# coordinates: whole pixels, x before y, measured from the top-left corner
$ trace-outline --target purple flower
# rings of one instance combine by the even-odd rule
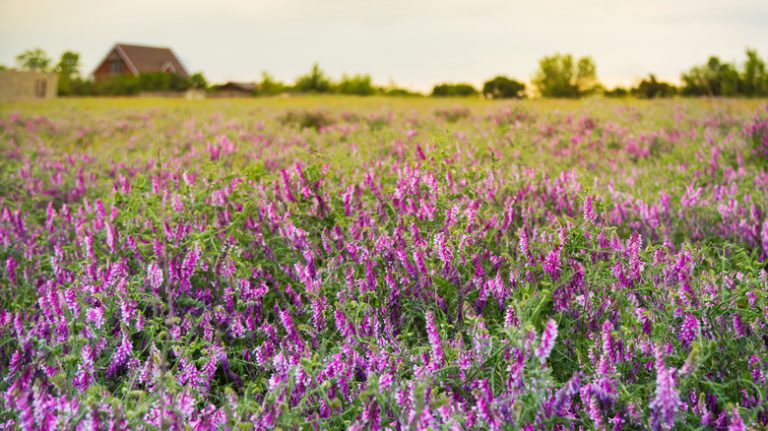
[[[93,378],[94,366],[93,362],[95,358],[93,350],[89,344],[82,347],[81,353],[82,361],[74,378],[72,383],[74,387],[81,391],[85,391],[90,384]]]
[[[527,234],[525,229],[521,227],[518,231],[519,241],[519,249],[521,253],[525,256],[529,256],[529,242]]]
[[[303,343],[296,328],[294,324],[290,313],[287,309],[279,313],[279,317],[282,324],[288,336],[292,341],[299,349],[303,349]]]
[[[511,302],[507,305],[504,317],[504,327],[506,328],[517,327],[519,323],[513,302]]]
[[[559,278],[561,270],[560,267],[560,261],[561,247],[557,247],[549,252],[542,265],[545,272],[550,275],[553,280],[557,280]]]
[[[540,360],[543,365],[549,356],[554,346],[558,333],[557,323],[553,319],[549,319],[542,333],[540,342],[535,350],[535,354]]]
[[[728,426],[727,431],[748,431],[748,429],[744,423],[740,415],[738,407],[733,407],[731,411],[730,422]]]
[[[733,326],[735,332],[739,337],[743,337],[746,335],[746,331],[741,317],[739,314],[734,314],[732,318]]]
[[[698,335],[699,331],[699,321],[691,313],[686,313],[685,317],[681,326],[679,333],[679,338],[685,347],[689,347],[693,340],[695,340]]]
[[[664,353],[661,346],[655,346],[655,366],[657,375],[656,380],[656,396],[650,404],[652,411],[652,426],[654,430],[670,430],[676,421],[676,417],[682,406],[682,402],[680,398],[672,372],[666,366],[664,360]]]
[[[148,265],[147,270],[147,281],[149,285],[154,291],[158,291],[162,285],[164,280],[163,271],[159,267],[156,262],[153,262]]]
[[[107,245],[113,253],[116,251],[117,239],[117,234],[112,224],[110,223],[106,223],[106,243]]]
[[[323,295],[313,300],[312,305],[312,320],[316,330],[319,331],[323,331],[326,327],[326,319],[324,315],[324,312],[327,306],[326,298]]]
[[[615,360],[616,356],[614,339],[612,334],[614,327],[610,320],[605,320],[602,327],[602,348],[603,356],[612,359],[610,360]]]
[[[436,367],[441,366],[444,360],[444,354],[441,339],[436,324],[434,315],[432,311],[428,311],[426,314],[426,327],[428,339],[432,349],[433,359],[432,364]]]
[[[584,219],[588,221],[593,224],[594,224],[596,220],[596,216],[594,212],[593,205],[593,196],[587,196],[584,201],[583,206],[583,215]]]
[[[381,389],[385,389],[389,388],[392,384],[393,380],[392,375],[389,373],[385,373],[379,377],[379,381],[378,382],[379,386]]]
[[[122,339],[121,343],[113,355],[107,371],[107,374],[111,376],[115,375],[119,368],[126,364],[131,356],[133,346],[130,339],[127,334],[123,333]]]
[[[9,280],[12,285],[16,285],[16,279],[15,275],[16,263],[13,257],[11,256],[7,258],[6,263],[6,267]]]
[[[422,254],[420,250],[416,249],[413,253],[414,260],[418,269],[421,274],[425,275],[429,275],[429,273]]]
[[[759,357],[754,353],[750,358],[749,363],[751,370],[753,381],[759,385],[766,385],[766,377],[764,372],[762,369],[762,363]]]

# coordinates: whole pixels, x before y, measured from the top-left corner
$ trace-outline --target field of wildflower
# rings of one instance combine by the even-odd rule
[[[768,171],[768,106],[758,101],[717,100],[518,102],[322,97],[186,101],[160,99],[68,100],[0,105],[0,430],[260,430],[279,429],[740,430],[768,428]]]

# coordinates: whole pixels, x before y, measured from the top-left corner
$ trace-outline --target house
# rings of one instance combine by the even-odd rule
[[[0,72],[0,101],[28,99],[51,99],[56,97],[57,93],[57,84],[58,82],[56,73],[50,73],[30,71],[4,70]]]
[[[235,82],[231,81],[224,84],[213,87],[214,95],[216,97],[233,97],[254,96],[258,88],[257,84],[244,82]]]
[[[115,76],[126,75],[137,76],[142,73],[157,72],[175,73],[183,77],[188,77],[187,71],[170,48],[122,44],[116,44],[99,64],[93,72],[94,80],[99,81]]]

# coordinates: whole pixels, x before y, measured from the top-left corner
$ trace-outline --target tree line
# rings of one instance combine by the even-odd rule
[[[635,86],[607,88],[598,81],[596,62],[589,56],[576,58],[569,54],[552,54],[539,60],[538,68],[531,80],[531,89],[522,81],[501,75],[486,80],[480,90],[468,83],[443,83],[433,86],[430,97],[484,97],[490,99],[508,99],[523,98],[532,94],[547,98],[578,98],[598,94],[610,97],[661,98],[679,96],[768,97],[768,73],[765,62],[754,49],[746,49],[746,60],[741,64],[724,62],[716,56],[710,56],[706,63],[692,67],[681,74],[679,86],[659,80],[653,73],[640,80]],[[118,76],[98,81],[83,77],[80,72],[80,55],[74,51],[65,51],[55,64],[40,48],[22,52],[15,58],[18,69],[54,72],[58,73],[58,90],[60,95],[129,95],[145,92],[183,91],[191,89],[213,89],[200,71],[187,77],[160,72],[141,74],[137,76]],[[369,74],[344,75],[336,82],[315,63],[310,71],[296,78],[292,85],[280,82],[266,72],[262,73],[261,81],[256,83],[253,94],[266,96],[286,93],[309,94],[326,94],[408,96],[420,96],[424,95],[391,84],[387,86],[376,86]]]
[[[544,57],[539,62],[539,67],[531,81],[536,95],[548,98],[577,98],[598,94],[608,97],[632,97],[648,99],[680,96],[768,97],[768,72],[765,61],[759,56],[756,50],[746,49],[746,61],[740,65],[724,62],[716,56],[710,56],[706,63],[692,67],[681,74],[682,85],[678,86],[658,79],[654,74],[650,74],[632,87],[616,87],[608,89],[600,83],[597,77],[597,68],[592,58],[587,56],[576,59],[571,54],[556,54]],[[522,98],[528,94],[526,86],[523,82],[503,76],[498,76],[485,82],[481,92],[468,83],[445,83],[436,85],[433,89],[431,95],[437,97],[482,96],[486,98]]]

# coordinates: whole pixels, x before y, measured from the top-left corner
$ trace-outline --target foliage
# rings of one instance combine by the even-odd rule
[[[632,95],[639,98],[647,99],[673,97],[677,91],[674,85],[656,79],[655,75],[651,74],[645,79],[644,79],[635,87],[631,91]]]
[[[155,93],[176,92],[180,92],[192,88],[192,82],[190,78],[179,75],[162,72],[151,72],[147,73],[143,73],[137,76],[129,75],[114,76],[98,81],[90,83],[84,83],[79,87],[75,87],[77,92],[72,91],[75,94],[122,96],[136,95],[143,92]]]
[[[192,74],[189,78],[189,88],[195,89],[199,89],[204,90],[208,88],[208,84],[207,80],[202,72],[197,72]]]
[[[721,62],[719,58],[714,56],[709,58],[708,62],[704,65],[696,66],[682,74],[681,78],[684,83],[681,94],[692,96],[725,96],[732,97],[736,96],[757,97],[763,97],[768,96],[768,71],[766,71],[765,61],[759,57],[757,51],[749,49],[745,51],[747,57],[740,72],[735,64]]]
[[[604,90],[603,93],[604,96],[614,98],[619,98],[626,97],[630,95],[630,90],[624,87],[617,86],[609,90]]]
[[[431,94],[434,97],[472,97],[478,95],[478,91],[471,84],[465,83],[442,83],[444,84],[439,84],[433,87]]]
[[[406,88],[400,87],[393,82],[388,85],[380,89],[380,94],[387,96],[400,97],[420,97],[424,95],[419,92],[411,90]]]
[[[526,88],[525,84],[516,80],[503,76],[496,76],[496,77],[484,83],[482,93],[485,98],[494,99],[517,99],[524,98]]]
[[[367,74],[351,75],[351,76],[344,74],[336,86],[336,92],[341,94],[365,96],[374,94],[377,91],[372,82],[371,76]]]
[[[258,90],[257,91],[258,95],[267,96],[271,96],[283,93],[287,90],[287,87],[282,83],[276,80],[267,72],[263,70],[262,75],[262,79],[258,86]]]
[[[704,66],[696,66],[681,75],[681,79],[684,84],[681,91],[682,95],[701,96],[734,96],[738,95],[739,87],[739,75],[734,65],[727,63],[722,63],[718,57],[712,55]]]
[[[435,111],[435,116],[446,121],[450,123],[454,123],[460,120],[466,119],[471,117],[471,111],[465,107],[456,106],[449,108],[440,108]]]
[[[302,129],[307,128],[318,130],[331,125],[335,123],[335,120],[327,112],[318,110],[314,111],[305,110],[301,111],[292,111],[287,112],[278,119],[283,124],[297,126]]]
[[[80,54],[72,51],[65,51],[60,58],[54,69],[54,70],[58,75],[58,81],[57,90],[59,95],[69,95],[76,94],[72,91],[76,89],[78,84],[74,82],[82,79],[80,75]]]
[[[322,71],[316,62],[308,73],[297,78],[295,82],[294,89],[301,93],[328,93],[333,92],[334,88],[333,84],[330,78],[326,76],[325,72]]]
[[[597,85],[596,67],[591,57],[583,57],[576,61],[571,54],[556,54],[542,58],[539,62],[539,68],[532,81],[542,97],[568,98],[578,98],[592,93]]]
[[[45,51],[40,48],[35,48],[24,51],[16,56],[16,62],[18,67],[23,70],[26,70],[42,72],[46,72],[50,70],[51,60],[47,55]]]
[[[748,49],[746,52],[747,58],[742,70],[740,77],[739,93],[748,97],[761,97],[768,96],[768,71],[764,60],[760,58],[756,50]]]

